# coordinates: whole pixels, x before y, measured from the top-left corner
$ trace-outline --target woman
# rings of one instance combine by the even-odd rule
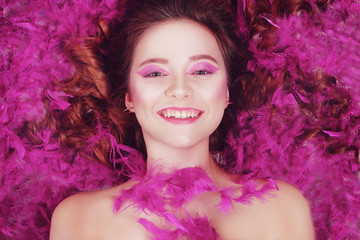
[[[216,158],[225,146],[224,138],[236,125],[236,114],[242,103],[238,93],[245,70],[245,50],[238,50],[247,46],[236,35],[236,11],[229,1],[189,1],[172,0],[156,1],[125,1],[123,8],[125,13],[108,29],[102,24],[103,38],[98,45],[104,59],[95,58],[97,67],[79,68],[79,78],[74,78],[80,82],[87,78],[99,88],[98,101],[107,103],[108,119],[104,119],[103,114],[98,112],[101,124],[110,123],[110,128],[120,143],[137,148],[146,160],[147,174],[141,178],[136,176],[115,188],[72,196],[59,205],[53,215],[50,239],[179,239],[315,239],[308,204],[300,192],[289,184],[279,182],[276,187],[271,181],[263,179],[250,180],[243,176],[229,173],[218,166],[231,158],[231,154]],[[125,130],[131,124],[130,129],[135,131],[133,139]],[[91,80],[91,70],[96,71],[98,78]],[[106,158],[99,150],[97,158]]]

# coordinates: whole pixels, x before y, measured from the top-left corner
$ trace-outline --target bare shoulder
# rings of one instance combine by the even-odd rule
[[[269,191],[270,195],[265,195],[266,199],[259,199],[254,197],[250,205],[238,203],[234,204],[234,210],[231,215],[220,217],[219,225],[222,236],[226,239],[234,239],[233,236],[242,236],[243,239],[267,239],[271,240],[276,239],[285,239],[308,240],[315,239],[313,226],[309,204],[300,191],[295,187],[285,182],[278,182],[279,191]],[[264,179],[256,181],[259,189],[268,181]],[[243,191],[239,187],[239,195]]]
[[[271,221],[273,229],[277,231],[276,233],[279,237],[279,239],[304,239],[308,240],[315,239],[314,233],[314,229],[309,204],[299,189],[288,183],[279,181],[278,183],[279,191],[273,192],[273,197],[267,199],[269,200],[265,202],[264,201],[263,206],[271,209],[267,212],[270,213],[264,218],[268,218],[267,221]]]
[[[52,216],[51,225],[50,238],[51,240],[64,239],[80,239],[85,238],[84,234],[94,235],[94,228],[88,227],[96,224],[96,219],[100,219],[102,214],[107,210],[107,204],[110,208],[110,202],[105,190],[92,192],[80,193],[69,197],[62,201],[56,208]]]
[[[281,208],[295,206],[299,207],[308,208],[308,203],[307,201],[299,189],[292,185],[286,182],[280,181],[277,182],[278,191],[272,191],[271,194],[272,197],[268,198],[268,199],[272,204],[275,207]]]
[[[113,206],[113,200],[116,195],[121,189],[126,188],[129,183],[125,183],[121,185],[110,189],[91,192],[86,192],[73,195],[62,201],[56,208],[52,216],[51,225],[50,238],[51,240],[64,239],[89,239],[91,238],[86,236],[92,236],[97,235],[97,229],[102,229],[102,225],[106,223],[105,219],[109,218],[114,213],[112,212]]]

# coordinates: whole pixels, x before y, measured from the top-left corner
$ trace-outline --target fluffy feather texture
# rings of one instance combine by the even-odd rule
[[[277,41],[273,47],[265,51],[257,49],[255,39],[250,45],[256,57],[256,63],[252,63],[251,67],[262,67],[272,72],[274,76],[279,76],[284,68],[292,74],[292,89],[286,92],[279,89],[270,101],[270,107],[262,107],[256,112],[257,118],[251,118],[246,114],[238,116],[241,129],[238,138],[229,141],[234,148],[238,149],[240,162],[239,160],[238,169],[251,169],[263,176],[277,176],[299,187],[310,201],[317,232],[317,239],[360,239],[359,216],[360,201],[359,188],[359,153],[355,151],[350,151],[339,154],[332,154],[326,150],[327,143],[331,142],[335,145],[359,148],[360,123],[359,119],[360,109],[360,76],[357,70],[360,66],[359,52],[360,34],[359,30],[360,4],[355,1],[337,1],[324,13],[318,12],[312,18],[305,13],[293,16],[287,19],[278,19],[276,25]],[[333,110],[325,107],[315,112],[319,117],[328,120],[322,122],[318,119],[310,116],[298,108],[295,98],[299,97],[303,103],[329,101],[334,101],[333,92],[324,90],[322,95],[302,96],[299,90],[303,87],[294,81],[299,77],[298,65],[308,74],[325,73],[336,78],[338,86],[350,94],[351,98],[347,111],[339,114],[335,117],[329,113]],[[323,130],[324,135],[319,134],[310,140],[299,144],[298,137],[315,126]]]
[[[205,215],[205,217],[194,217],[186,216],[188,217],[179,221],[180,226],[173,230],[169,230],[158,227],[153,223],[143,218],[138,221],[141,223],[147,231],[152,234],[151,240],[171,239],[178,239],[181,237],[187,239],[191,239],[198,240],[205,239],[214,240],[219,238],[215,230],[211,225],[211,224]]]
[[[248,179],[244,181],[240,177],[241,194],[237,196],[235,187],[227,188],[223,189],[216,186],[216,185],[201,168],[193,168],[175,169],[169,172],[163,172],[159,166],[155,165],[149,168],[146,176],[138,180],[138,182],[129,189],[122,190],[115,200],[114,209],[115,212],[123,211],[129,207],[133,207],[138,211],[143,212],[148,215],[155,214],[165,220],[166,224],[161,228],[143,217],[138,220],[152,235],[152,239],[178,239],[179,237],[187,239],[218,239],[215,230],[206,216],[199,216],[199,213],[193,218],[189,213],[185,212],[185,217],[179,217],[177,212],[185,211],[185,204],[203,193],[212,192],[221,195],[221,200],[217,207],[224,213],[228,213],[233,202],[244,204],[251,204],[251,200],[256,197],[261,200],[265,200],[266,195],[271,195],[271,191],[278,190],[276,183],[270,180],[260,188],[254,181]]]
[[[287,181],[299,187],[310,203],[316,228],[317,239],[360,239],[360,208],[359,153],[354,151],[333,154],[326,150],[326,144],[330,142],[359,149],[360,145],[360,83],[359,79],[360,59],[360,5],[358,1],[338,0],[325,12],[317,11],[311,19],[306,13],[292,16],[286,19],[270,19],[276,27],[277,42],[274,47],[265,51],[257,49],[255,40],[250,46],[256,59],[248,65],[250,69],[263,68],[268,70],[275,76],[279,76],[283,68],[291,72],[293,83],[290,90],[279,89],[269,101],[270,104],[257,109],[253,117],[243,112],[237,116],[241,132],[235,133],[228,140],[230,147],[238,153],[238,160],[232,171],[237,172],[250,169],[257,177],[271,177]],[[90,35],[95,32],[94,19],[101,14],[106,21],[118,15],[114,7],[119,3],[114,0],[83,0],[79,1],[65,0],[30,0],[7,1],[1,0],[0,5],[1,14],[0,27],[0,153],[0,239],[48,239],[49,227],[52,211],[61,200],[74,193],[110,187],[122,183],[125,175],[141,179],[145,171],[144,165],[136,155],[125,154],[123,158],[113,159],[113,163],[137,161],[135,165],[129,164],[126,171],[115,170],[86,159],[63,147],[51,138],[52,132],[46,128],[37,133],[42,142],[35,147],[29,144],[22,131],[28,121],[37,121],[43,118],[47,110],[43,100],[49,99],[49,108],[63,110],[69,107],[66,96],[56,90],[54,80],[60,81],[71,76],[74,70],[64,57],[63,50],[64,43],[72,37]],[[337,83],[351,98],[349,107],[336,118],[330,117],[320,129],[325,131],[308,141],[298,141],[298,137],[320,122],[298,107],[297,98],[306,103],[331,98],[331,92],[316,96],[302,95],[301,86],[295,80],[298,76],[297,65],[309,74],[322,72],[336,77]],[[180,223],[186,230],[198,225],[211,240],[217,237],[205,216],[184,218]],[[112,140],[114,156],[121,152],[134,152],[127,147],[116,144],[106,129],[99,127],[98,138],[105,137]],[[231,202],[229,192],[222,190],[223,205],[219,207],[225,211]],[[143,226],[151,232],[161,232],[156,226],[142,219]],[[204,191],[213,187],[200,181],[198,191]],[[162,232],[166,237],[184,233],[180,232]],[[176,204],[191,198],[191,194],[178,199]],[[328,109],[319,109],[319,115],[326,117]],[[203,235],[191,235],[191,239],[203,239]],[[249,190],[249,197],[254,194]]]

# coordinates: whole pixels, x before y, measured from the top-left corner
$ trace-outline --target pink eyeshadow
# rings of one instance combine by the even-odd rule
[[[209,72],[214,73],[218,71],[219,69],[220,68],[216,67],[213,65],[207,62],[200,62],[198,63],[197,63],[190,68],[190,70],[186,73],[190,74],[195,71],[204,70],[208,71]]]
[[[136,73],[144,77],[153,72],[160,72],[167,75],[169,73],[163,69],[155,65],[151,65],[147,66],[143,68],[139,71]]]

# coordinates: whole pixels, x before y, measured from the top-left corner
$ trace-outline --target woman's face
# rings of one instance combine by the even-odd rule
[[[128,109],[135,113],[142,130],[146,146],[157,144],[180,148],[192,147],[200,143],[208,143],[210,135],[216,130],[222,119],[224,110],[227,106],[229,97],[226,72],[223,57],[215,37],[209,29],[191,20],[173,20],[156,24],[145,31],[141,36],[134,50],[133,60],[130,71],[129,91],[126,95],[125,103]]]

